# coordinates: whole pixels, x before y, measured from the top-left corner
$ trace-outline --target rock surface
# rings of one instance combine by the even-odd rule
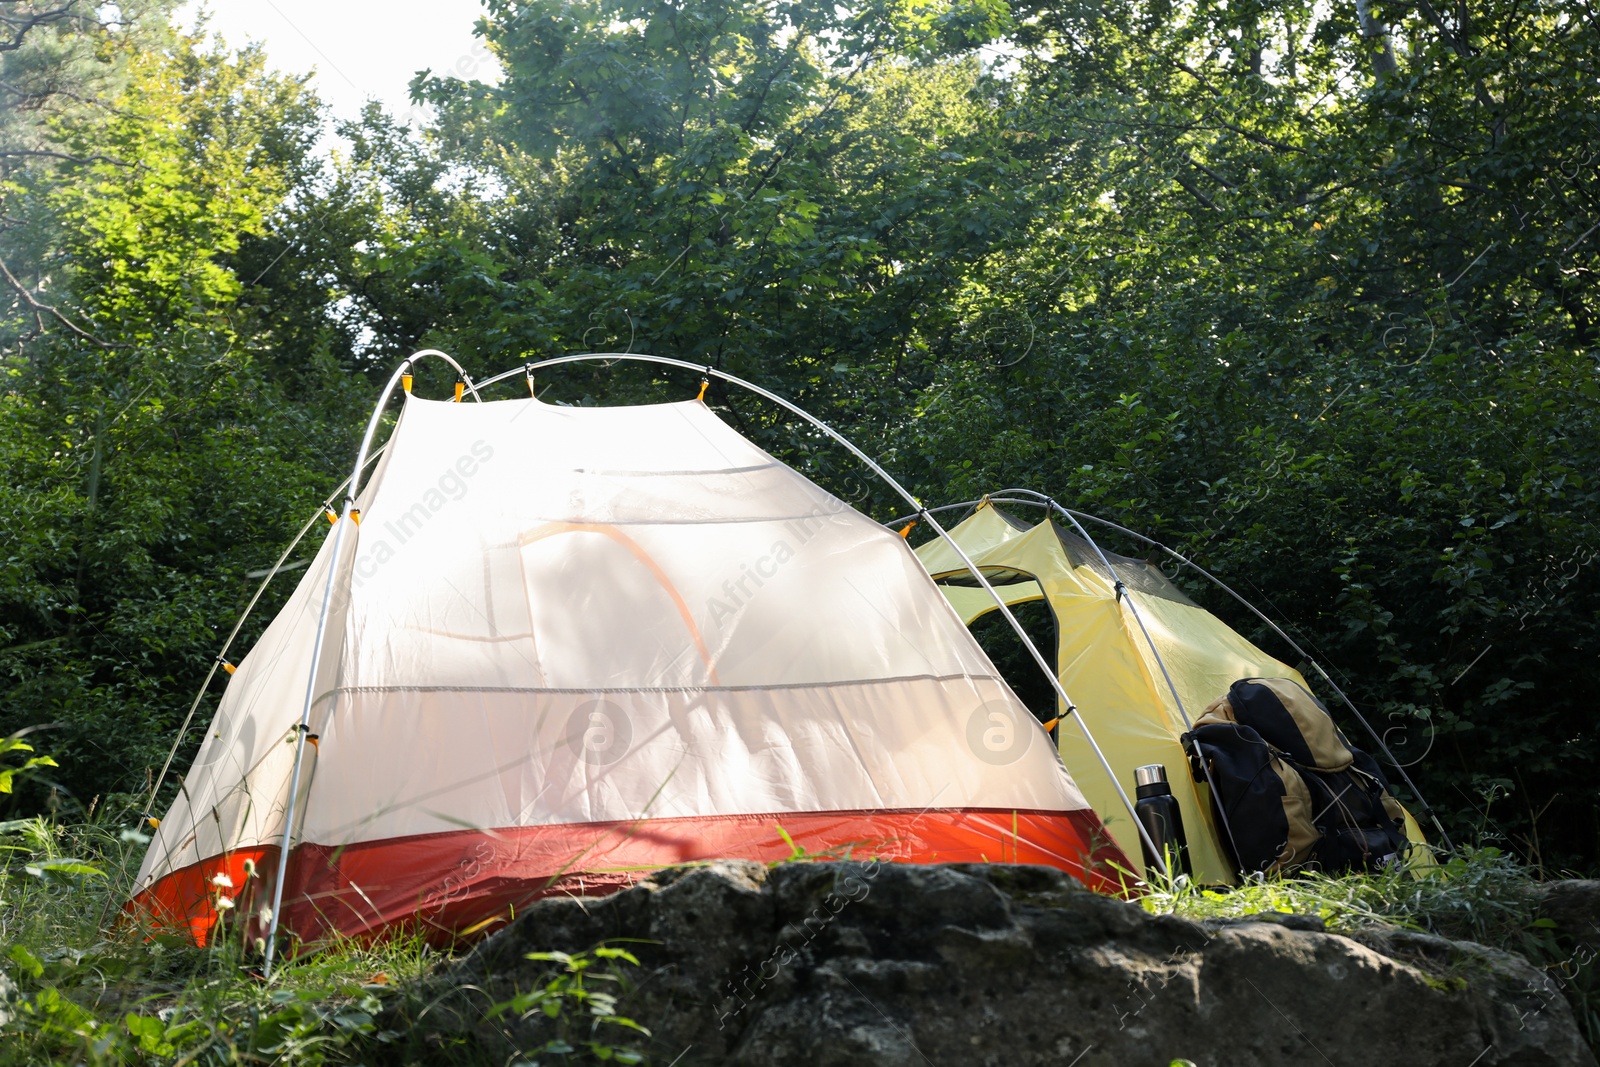
[[[640,957],[617,1011],[651,1028],[649,1052],[657,1064],[846,1065],[1060,1065],[1064,1067],[1164,1067],[1180,1056],[1204,1067],[1295,1064],[1586,1065],[1595,1064],[1555,983],[1520,957],[1485,947],[1396,931],[1371,931],[1355,939],[1322,932],[1318,919],[1303,917],[1201,923],[1149,915],[1137,906],[1090,893],[1058,870],[1024,866],[798,863],[779,866],[729,863],[668,871],[604,900],[549,899],[534,905],[400,1008],[387,1024],[437,1044],[469,1044],[502,1063],[554,1036],[543,1013],[487,1020],[485,1007],[540,986],[553,965],[524,958],[532,951],[582,952],[608,940]]]
[[[1600,950],[1600,880],[1566,880],[1547,883],[1539,903],[1539,916],[1552,920],[1560,932],[1578,945],[1591,951]]]

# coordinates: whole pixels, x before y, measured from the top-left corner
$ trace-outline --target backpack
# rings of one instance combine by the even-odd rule
[[[1348,743],[1320,702],[1300,684],[1280,677],[1236,680],[1225,695],[1209,706],[1182,738],[1196,782],[1206,783],[1208,771],[1223,844],[1241,872],[1284,872],[1311,867],[1330,873],[1375,871],[1403,858],[1409,846],[1404,830],[1404,811],[1392,795],[1376,760]]]

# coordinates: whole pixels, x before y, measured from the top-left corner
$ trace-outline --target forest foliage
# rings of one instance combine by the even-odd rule
[[[504,73],[492,84],[421,72],[411,90],[433,118],[411,126],[371,104],[357,122],[333,123],[303,74],[272,71],[258,49],[177,28],[170,1],[0,0],[0,547],[0,736],[35,726],[28,743],[55,757],[7,801],[21,813],[145,789],[257,577],[346,472],[377,384],[405,353],[437,346],[480,375],[566,352],[635,350],[706,363],[793,398],[848,434],[933,505],[1016,485],[1038,488],[1186,551],[1279,619],[1367,711],[1455,835],[1506,846],[1544,869],[1594,870],[1600,851],[1591,673],[1600,652],[1596,315],[1600,313],[1600,18],[1582,0],[1492,0],[1480,5],[1139,0],[1115,5],[994,0],[487,0],[479,31]],[[715,388],[711,400],[742,431],[876,518],[904,510],[863,471],[758,400]],[[614,404],[693,395],[695,376],[584,365],[540,379],[549,401]],[[1180,574],[1195,596],[1277,655],[1289,651],[1224,597]],[[289,588],[280,580],[242,635],[245,648]]]

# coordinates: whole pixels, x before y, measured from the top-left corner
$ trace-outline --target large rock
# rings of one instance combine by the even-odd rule
[[[1587,956],[1592,959],[1595,951],[1600,949],[1600,880],[1565,880],[1548,883],[1543,888],[1538,907],[1540,917],[1554,921],[1558,932],[1581,948],[1588,950]]]
[[[769,869],[756,864],[729,863],[669,871],[603,900],[550,899],[536,904],[411,1000],[387,1025],[435,1045],[469,1043],[500,1062],[553,1036],[543,1013],[486,1020],[485,1006],[542,985],[552,965],[524,958],[535,950],[577,952],[624,939],[641,960],[618,1010],[653,1030],[649,1051],[659,1064],[853,1065],[857,1064],[1166,1067],[1175,1058],[1233,1067],[1292,1064],[1593,1065],[1557,986],[1519,957],[1481,946],[1392,931],[1374,931],[1358,940],[1322,932],[1316,920],[1233,921],[1208,925],[1148,914],[1137,906],[1090,893],[1058,870],[1023,866],[796,863]]]

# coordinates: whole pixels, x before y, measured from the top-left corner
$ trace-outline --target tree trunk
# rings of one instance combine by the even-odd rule
[[[1397,70],[1397,62],[1390,43],[1388,27],[1374,16],[1370,7],[1370,0],[1355,0],[1361,36],[1372,50],[1372,65],[1376,84],[1381,87]]]

